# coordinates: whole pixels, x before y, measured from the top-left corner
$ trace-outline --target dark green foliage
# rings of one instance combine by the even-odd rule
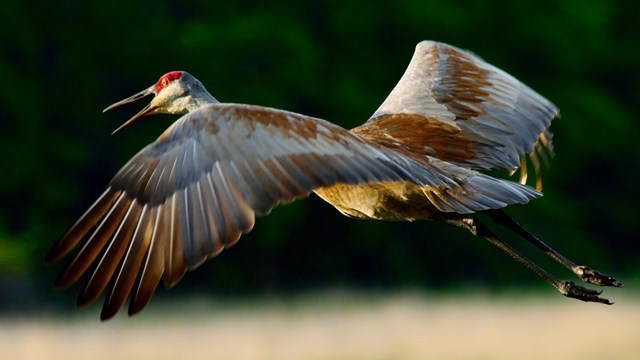
[[[349,128],[362,123],[378,107],[403,73],[417,42],[426,39],[443,41],[474,52],[530,85],[557,105],[563,116],[552,125],[557,155],[544,175],[545,197],[527,206],[510,208],[509,213],[545,241],[574,260],[614,274],[639,271],[639,168],[640,31],[637,22],[638,6],[633,1],[426,1],[420,0],[392,1],[381,7],[368,2],[312,2],[285,1],[276,6],[250,1],[211,2],[137,1],[128,3],[67,1],[31,2],[4,0],[0,30],[0,188],[0,281],[20,276],[42,284],[52,279],[54,271],[41,267],[43,255],[65,229],[89,206],[121,165],[176,119],[168,116],[147,117],[113,138],[108,134],[145,104],[138,104],[102,115],[101,109],[154,83],[160,75],[172,70],[186,70],[198,77],[218,100],[276,107],[324,118]],[[316,198],[276,209],[269,217],[259,219],[253,232],[243,238],[239,244],[188,276],[182,289],[248,292],[304,288],[341,282],[359,286],[436,285],[532,281],[538,280],[483,240],[434,222],[380,223],[349,220]]]

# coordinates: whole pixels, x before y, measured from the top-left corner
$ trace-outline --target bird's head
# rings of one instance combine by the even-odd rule
[[[210,94],[209,94],[200,81],[185,71],[172,71],[162,76],[155,84],[144,90],[130,97],[113,104],[102,111],[105,112],[117,107],[140,99],[150,95],[154,95],[154,97],[148,105],[118,128],[112,133],[114,134],[144,115],[161,114],[185,114],[198,108],[206,104],[219,102]]]

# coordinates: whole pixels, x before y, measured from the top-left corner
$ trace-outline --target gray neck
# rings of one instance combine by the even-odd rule
[[[180,114],[185,114],[193,111],[205,105],[212,104],[216,104],[220,102],[206,91],[201,91],[196,95],[192,95],[176,99],[167,109],[167,113]]]
[[[193,106],[194,107],[189,110],[191,111],[208,104],[216,104],[220,102],[211,95],[211,94],[206,91],[202,91],[204,92],[199,93],[197,97],[192,97],[189,106]]]

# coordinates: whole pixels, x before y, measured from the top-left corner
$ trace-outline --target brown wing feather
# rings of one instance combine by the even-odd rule
[[[166,220],[167,206],[157,207],[157,216],[154,226],[154,230],[145,259],[142,265],[141,275],[135,292],[132,296],[129,306],[129,314],[134,314],[142,310],[151,298],[164,272],[165,256],[165,249],[169,241],[170,222]],[[112,307],[108,300],[104,307],[114,310],[100,316],[103,318],[110,318],[116,313],[123,303],[116,304]],[[120,297],[124,297],[128,296],[128,292],[122,290]],[[123,271],[123,276],[131,280],[133,276],[128,276]],[[134,268],[133,273],[138,273]],[[107,299],[112,298],[109,295]]]
[[[92,302],[102,293],[107,286],[120,261],[127,247],[132,236],[138,233],[141,221],[140,216],[140,207],[135,198],[131,203],[104,253],[92,275],[87,282],[79,296],[77,304],[83,306]]]
[[[168,287],[175,285],[186,273],[233,244],[254,225],[255,214],[264,215],[276,204],[307,196],[313,189],[338,183],[355,184],[389,181],[409,181],[426,186],[437,186],[449,182],[446,176],[420,163],[388,149],[381,150],[361,137],[325,121],[283,111],[255,106],[226,104],[217,104],[204,107],[181,118],[156,141],[137,154],[114,177],[105,193],[60,240],[47,257],[47,263],[55,262],[81,243],[85,243],[56,281],[58,287],[69,286],[95,266],[77,302],[83,305],[92,302],[110,285],[101,318],[111,318],[130,296],[129,314],[140,311],[148,302],[161,278]]]
[[[355,128],[353,132],[387,147],[406,152],[428,156],[432,156],[450,162],[464,162],[475,157],[476,153],[471,141],[463,134],[459,128],[451,124],[417,114],[404,114],[395,114],[381,115],[367,125]]]
[[[114,279],[114,283],[107,294],[101,317],[103,319],[111,318],[123,304],[134,285],[135,278],[127,274],[136,273],[140,267],[150,245],[157,226],[157,215],[160,208],[156,207],[149,210],[148,206],[144,206],[139,221],[139,225],[129,244],[121,265]]]
[[[540,152],[552,154],[551,135],[548,128],[553,118],[557,117],[558,111],[553,104],[511,76],[470,53],[446,44],[428,41],[423,41],[417,45],[414,55],[405,73],[397,85],[369,121],[354,130],[372,139],[388,141],[385,137],[394,137],[403,144],[419,144],[443,160],[453,162],[459,165],[472,168],[513,170],[522,165],[523,155],[532,154],[532,161]],[[391,123],[397,123],[395,127],[418,128],[426,123],[431,131],[417,131],[401,134],[389,128]],[[433,129],[444,130],[446,143],[433,134]],[[461,147],[455,151],[451,151],[451,147]],[[443,123],[436,126],[435,121]]]

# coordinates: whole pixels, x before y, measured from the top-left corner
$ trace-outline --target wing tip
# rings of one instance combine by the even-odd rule
[[[53,282],[53,288],[56,290],[63,290],[68,288],[72,285],[78,281],[82,274],[79,274],[74,272],[70,272],[68,268],[64,269],[56,278]]]
[[[416,44],[416,51],[420,51],[421,49],[431,47],[437,44],[441,44],[440,43],[432,40],[422,40]]]
[[[48,267],[52,266],[65,256],[67,252],[60,252],[58,248],[54,246],[45,256],[43,262],[44,266]]]
[[[104,322],[109,320],[113,318],[118,312],[120,308],[121,307],[110,307],[105,304],[102,309],[100,315],[100,320]]]

